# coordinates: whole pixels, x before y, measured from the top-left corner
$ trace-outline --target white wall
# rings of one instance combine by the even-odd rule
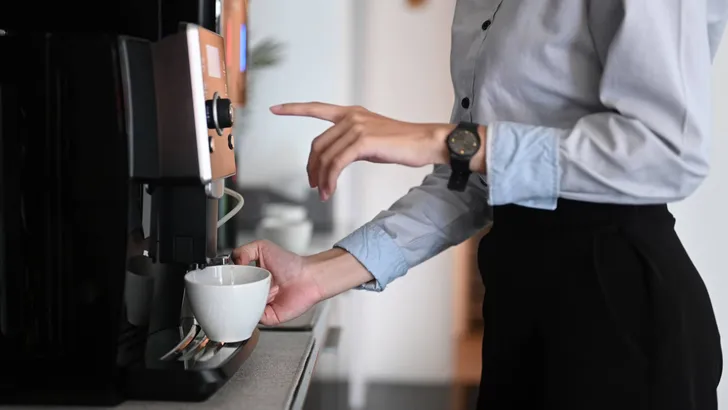
[[[360,104],[370,109],[402,120],[419,121],[446,121],[452,100],[448,68],[449,30],[454,0],[430,1],[421,11],[408,9],[404,0],[251,0],[251,40],[272,36],[286,44],[286,59],[280,66],[258,74],[253,80],[252,110],[242,143],[245,156],[238,174],[242,183],[257,184],[294,173],[303,174],[311,139],[326,128],[326,124],[314,120],[273,118],[267,111],[267,106],[285,101],[317,100],[345,104]],[[324,372],[332,376],[348,377],[355,383],[374,380],[407,381],[447,381],[450,375],[451,257],[445,254],[415,269],[380,295],[355,292],[344,298],[337,315],[346,327],[339,357],[334,365],[322,363]],[[708,285],[724,338],[728,341],[728,264],[722,260],[728,221],[728,157],[728,42],[726,38],[716,60],[714,81],[715,119],[712,174],[695,196],[672,208],[678,220],[678,232]],[[359,225],[387,207],[410,187],[419,183],[428,170],[365,164],[358,164],[344,175],[336,205],[338,220],[347,225]],[[728,383],[723,383],[720,390],[722,408],[728,409]]]
[[[285,102],[322,101],[339,104],[352,104],[353,62],[351,47],[351,0],[250,0],[250,33],[251,47],[262,38],[271,38],[283,44],[283,61],[276,66],[257,72],[252,72],[249,78],[249,111],[238,146],[240,151],[237,177],[240,184],[255,186],[294,177],[300,178],[305,182],[305,168],[312,139],[328,128],[326,123],[318,120],[299,118],[277,118],[268,111],[269,106]]]
[[[237,175],[243,184],[258,184],[294,173],[303,174],[311,139],[326,128],[326,124],[314,120],[273,118],[267,111],[267,106],[286,101],[317,100],[345,104],[359,104],[386,115],[409,121],[447,121],[452,99],[448,68],[449,32],[454,0],[431,1],[421,10],[407,9],[405,0],[251,0],[251,40],[272,36],[286,44],[286,59],[280,66],[258,74],[253,80],[252,110],[242,143],[245,158]],[[322,359],[322,370],[332,376],[348,377],[355,384],[373,380],[406,381],[447,381],[451,373],[451,256],[445,254],[415,269],[380,295],[355,292],[344,298],[337,315],[346,326],[338,361],[329,365]],[[724,336],[728,341],[728,275],[722,247],[728,227],[728,182],[728,45],[727,38],[715,63],[715,120],[712,174],[695,196],[672,208],[678,220],[678,231],[708,285]],[[344,175],[336,201],[337,219],[345,225],[359,225],[387,207],[410,187],[419,183],[428,170],[365,164],[358,164]],[[722,408],[728,409],[728,383],[723,383],[720,390]]]
[[[285,60],[278,66],[259,73],[252,80],[251,111],[240,146],[242,152],[238,175],[241,184],[256,185],[273,181],[291,174],[304,175],[311,139],[327,128],[327,124],[317,120],[274,118],[267,110],[267,106],[286,101],[321,101],[343,104],[355,103],[389,116],[408,121],[448,121],[453,99],[449,73],[449,33],[454,0],[432,1],[420,11],[409,10],[406,0],[251,0],[251,41],[270,36],[285,43]],[[417,268],[381,295],[351,293],[344,298],[337,313],[345,327],[340,354],[333,364],[321,359],[321,374],[348,378],[356,384],[370,380],[419,381],[448,381],[451,373],[451,314],[450,255],[444,255]],[[350,226],[364,223],[420,182],[429,169],[412,169],[359,163],[345,175],[336,198],[337,220]]]
[[[359,11],[364,13],[364,37],[361,61],[363,78],[359,103],[369,109],[397,119],[418,122],[448,122],[453,100],[449,70],[450,30],[455,0],[430,1],[420,10],[410,10],[405,0],[366,0],[366,7]],[[364,302],[362,310],[363,319],[360,349],[364,350],[358,370],[370,381],[421,382],[446,382],[450,380],[452,363],[451,306],[451,257],[449,252],[412,270],[381,294],[355,295]],[[360,200],[362,223],[388,207],[412,187],[419,184],[430,169],[412,169],[403,167],[365,164],[357,168],[354,178]]]
[[[704,279],[709,290],[722,335],[724,353],[728,347],[728,278],[728,263],[726,259],[726,236],[728,232],[728,35],[726,35],[715,63],[713,81],[714,120],[711,174],[695,195],[683,202],[671,207],[677,221],[677,229],[684,244]],[[723,381],[719,389],[720,409],[728,409],[728,382],[726,382],[728,371],[724,371]]]
[[[283,44],[283,59],[278,65],[251,74],[249,78],[249,97],[246,120],[238,140],[238,184],[248,186],[277,185],[295,178],[306,184],[306,166],[311,140],[329,127],[324,121],[291,117],[281,118],[273,116],[268,109],[271,105],[288,102],[320,101],[345,105],[353,105],[355,66],[354,42],[354,0],[250,0],[250,42],[252,47],[262,39],[270,38]],[[349,361],[354,331],[345,330],[340,353],[333,359],[327,354],[319,360],[319,376],[345,378],[349,375]],[[339,225],[349,226],[356,215],[356,204],[352,202],[351,171],[345,171],[341,178],[334,205],[335,219]],[[336,304],[333,314],[336,322],[346,325],[348,315],[351,310],[347,308],[349,300],[345,298]]]

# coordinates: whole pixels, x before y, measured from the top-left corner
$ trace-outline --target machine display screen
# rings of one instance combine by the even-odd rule
[[[240,72],[245,72],[247,68],[247,57],[248,53],[247,46],[248,43],[247,38],[247,25],[243,23],[240,28]]]
[[[216,47],[210,45],[206,45],[206,55],[207,59],[208,75],[214,78],[221,78],[222,75],[221,70],[221,64],[219,49]]]

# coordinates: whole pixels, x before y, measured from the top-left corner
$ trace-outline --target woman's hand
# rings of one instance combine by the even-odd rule
[[[287,251],[268,241],[256,241],[234,249],[231,256],[234,263],[240,265],[246,265],[252,262],[257,262],[259,266],[271,272],[272,278],[268,301],[261,322],[262,324],[272,326],[294,319],[304,313],[314,305],[323,299],[320,289],[311,274],[304,270],[305,261],[303,257]]]
[[[302,315],[317,303],[372,280],[372,276],[349,252],[336,248],[312,256],[302,257],[287,251],[268,241],[256,241],[236,248],[231,256],[235,264],[244,265],[254,262],[271,273],[272,281],[266,308],[261,319],[262,324],[272,326],[294,319]]]
[[[316,118],[332,122],[333,126],[313,140],[307,168],[310,186],[318,189],[322,200],[327,200],[336,190],[337,179],[345,167],[356,161],[396,164],[414,167],[419,167],[434,164],[449,164],[449,156],[445,140],[455,126],[448,124],[420,124],[397,121],[374,113],[360,107],[347,107],[321,103],[291,103],[270,107],[273,113],[279,115],[300,116]]]

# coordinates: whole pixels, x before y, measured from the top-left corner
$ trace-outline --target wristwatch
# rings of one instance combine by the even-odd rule
[[[478,131],[478,125],[467,122],[461,122],[457,126],[447,137],[447,145],[450,156],[450,163],[452,172],[448,182],[448,189],[455,191],[463,192],[466,188],[469,177],[471,173],[470,168],[470,162],[473,156],[478,152],[481,143]]]

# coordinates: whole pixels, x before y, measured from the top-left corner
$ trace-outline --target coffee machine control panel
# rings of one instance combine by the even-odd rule
[[[228,96],[228,90],[224,41],[222,37],[215,33],[198,27],[197,31],[200,45],[200,60],[202,67],[202,76],[205,98],[205,105],[206,125],[208,129],[208,140],[212,177],[213,181],[235,173],[234,138],[232,131],[235,115],[233,104]]]
[[[235,139],[232,128],[235,120],[234,106],[229,97],[228,90],[224,39],[218,34],[195,25],[185,25],[179,33],[166,38],[152,46],[157,109],[159,148],[159,178],[169,180],[177,179],[204,185],[234,175],[236,171],[235,156]]]

